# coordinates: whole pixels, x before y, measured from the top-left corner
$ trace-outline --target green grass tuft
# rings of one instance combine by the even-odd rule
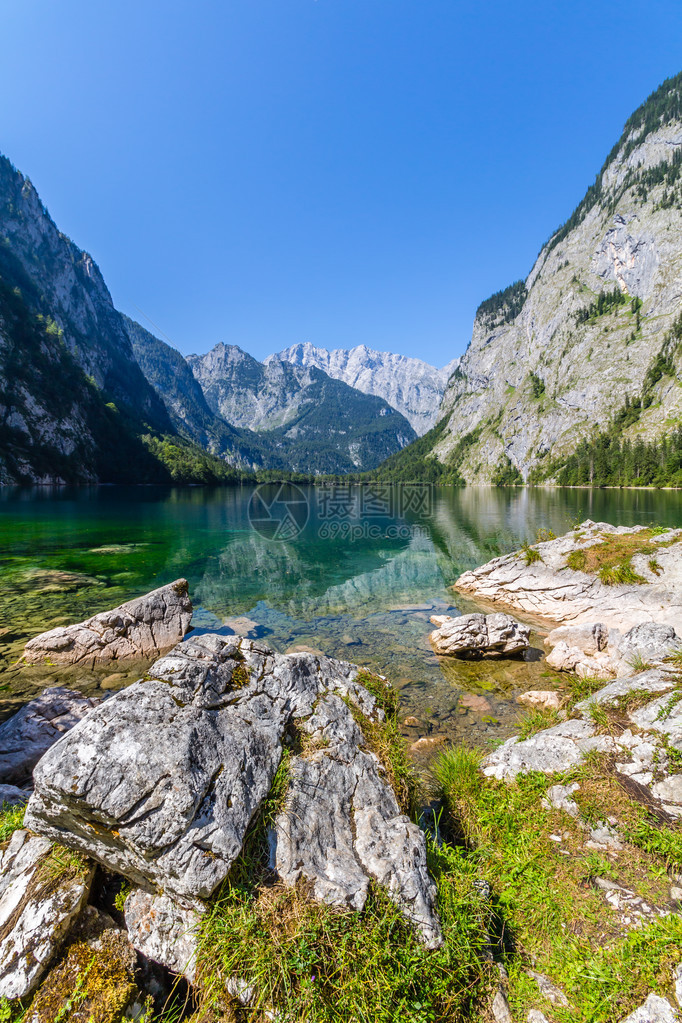
[[[16,830],[20,829],[23,825],[25,809],[25,805],[11,806],[5,802],[0,809],[0,843],[6,842]]]

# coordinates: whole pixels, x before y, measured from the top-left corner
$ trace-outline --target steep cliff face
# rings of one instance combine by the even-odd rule
[[[160,431],[172,430],[165,408],[139,369],[121,319],[93,260],[57,230],[32,185],[4,157],[0,157],[0,483],[60,480],[78,482],[131,479],[146,480],[164,478],[164,473],[138,436],[148,428]]]
[[[339,473],[370,469],[414,440],[416,434],[405,418],[384,400],[361,392],[313,367],[298,366],[271,358],[264,365],[235,346],[220,343],[204,356],[191,355],[187,360],[211,410],[234,427],[256,431],[264,451],[264,465],[281,469],[283,460],[294,471]]]
[[[31,284],[29,302],[35,311],[51,318],[61,332],[61,339],[74,360],[110,400],[128,405],[155,426],[168,429],[169,423],[163,405],[145,379],[136,361],[120,315],[116,310],[101,274],[93,259],[57,229],[30,181],[14,168],[6,158],[0,156],[0,243],[5,253],[4,276],[9,278],[23,276],[18,288]]]
[[[259,468],[264,465],[265,455],[258,438],[249,432],[236,429],[209,407],[200,385],[182,354],[124,315],[123,320],[140,368],[163,402],[176,430],[179,434],[208,451],[240,467]]]
[[[440,370],[419,359],[374,350],[362,345],[349,349],[326,350],[305,342],[289,347],[268,360],[284,361],[299,366],[314,367],[360,391],[383,398],[409,421],[418,436],[422,436],[435,424],[441,400],[449,379],[459,363],[458,357]]]
[[[468,483],[484,483],[523,478],[552,479],[560,462],[597,427],[606,427],[627,399],[637,401],[645,389],[648,395],[636,422],[625,426],[625,436],[653,439],[682,422],[681,345],[670,330],[682,310],[682,75],[668,81],[633,114],[595,182],[573,215],[546,243],[527,279],[484,301],[477,312],[471,342],[444,395],[432,451],[445,466],[457,467]]]

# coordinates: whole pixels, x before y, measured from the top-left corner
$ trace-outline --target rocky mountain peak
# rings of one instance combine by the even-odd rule
[[[425,433],[435,422],[439,405],[449,377],[459,360],[454,360],[441,370],[419,359],[372,349],[363,344],[347,349],[328,350],[314,346],[309,342],[302,342],[285,349],[267,360],[280,360],[299,366],[315,367],[359,390],[382,398],[404,415],[418,435]]]

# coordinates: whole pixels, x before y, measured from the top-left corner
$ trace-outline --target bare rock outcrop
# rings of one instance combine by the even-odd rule
[[[489,655],[506,656],[520,653],[529,647],[530,628],[505,614],[499,613],[489,614],[473,613],[457,617],[443,616],[432,616],[431,622],[439,627],[430,634],[430,639],[437,653],[470,657]]]
[[[481,567],[460,576],[455,585],[457,590],[488,602],[496,603],[545,620],[568,624],[590,625],[601,622],[606,629],[616,629],[625,632],[642,623],[654,622],[674,627],[682,621],[682,530],[672,530],[652,536],[643,543],[643,552],[632,555],[631,569],[642,581],[607,584],[595,573],[571,568],[567,561],[570,556],[618,537],[630,538],[643,531],[644,527],[619,527],[587,520],[574,530],[559,538],[534,545],[536,559],[529,562],[526,553],[522,551],[494,559]]]
[[[171,649],[182,640],[190,625],[192,610],[187,581],[179,579],[143,596],[127,602],[114,609],[100,613],[83,622],[52,629],[29,640],[24,649],[23,659],[29,663],[46,663],[92,665],[99,662],[153,658]]]
[[[682,643],[673,626],[649,621],[634,626],[624,634],[616,629],[607,629],[603,623],[561,626],[551,631],[545,640],[545,646],[552,650],[547,657],[547,664],[557,670],[572,671],[584,677],[609,678],[628,676],[634,668],[645,664],[662,666],[668,657],[682,649]]]
[[[682,818],[682,775],[676,772],[676,750],[682,753],[682,679],[676,670],[650,669],[611,682],[587,699],[575,705],[574,712],[579,715],[523,739],[517,736],[509,739],[483,761],[483,774],[510,782],[520,774],[529,772],[560,773],[580,764],[592,750],[613,755],[615,769],[623,778],[649,789],[652,806],[656,800],[665,813],[674,818]],[[545,804],[564,810],[575,817],[578,809],[572,797],[579,785],[556,785],[549,789]],[[631,725],[614,732],[600,728],[601,711],[596,714],[595,707],[608,711],[609,706],[616,708],[622,720],[624,714]],[[605,824],[590,830],[594,848],[617,848],[617,838]]]
[[[44,690],[42,694],[29,702],[0,726],[0,785],[24,787],[32,784],[31,779],[33,769],[45,752],[64,734],[86,715],[99,701],[63,687],[51,687]],[[7,798],[0,793],[0,798]]]
[[[435,890],[428,878],[423,833],[401,813],[392,789],[382,780],[374,755],[362,749],[362,734],[348,706],[336,693],[321,696],[311,717],[300,722],[312,751],[305,757],[296,758],[291,770],[291,780],[284,808],[275,821],[273,840],[273,863],[282,879],[293,886],[301,877],[311,881],[316,899],[339,907],[361,909],[366,899],[371,877],[383,884],[424,936],[430,948],[441,944],[441,931],[433,912]]]
[[[0,996],[12,1000],[25,997],[34,990],[70,926],[86,900],[92,879],[92,868],[81,876],[70,876],[61,881],[46,870],[46,861],[51,849],[51,842],[42,837],[31,835],[25,830],[14,831],[8,846],[0,858]]]
[[[407,918],[415,923],[429,946],[441,942],[432,883],[427,875],[424,835],[399,810],[379,760],[366,746],[344,700],[366,717],[381,719],[374,697],[356,681],[357,667],[311,654],[278,655],[252,641],[208,634],[182,644],[152,666],[145,678],[103,702],[47,752],[34,771],[35,791],[26,811],[26,824],[39,833],[80,850],[143,887],[159,890],[181,902],[210,896],[227,875],[242,846],[248,826],[269,791],[281,759],[286,730],[297,727],[319,729],[332,752],[314,762],[301,755],[290,758],[291,784],[289,800],[274,835],[274,857],[285,879],[302,872],[312,880],[319,897],[338,904],[340,890],[347,889],[346,905],[362,907],[370,878],[382,881]],[[301,788],[305,774],[319,768],[314,799]],[[336,840],[348,841],[347,856],[337,855]],[[303,802],[308,816],[305,823],[295,818]],[[315,844],[325,852],[319,860],[314,857]],[[337,808],[330,827],[329,807]]]

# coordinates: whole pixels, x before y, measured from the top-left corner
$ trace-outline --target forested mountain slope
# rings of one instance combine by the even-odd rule
[[[539,481],[614,483],[674,481],[679,468],[682,483],[682,384],[680,380],[682,288],[682,74],[665,82],[629,119],[622,134],[579,206],[543,247],[530,275],[482,303],[477,310],[471,342],[444,395],[439,423],[421,456],[422,472],[430,459],[429,474],[461,475],[468,483]],[[414,458],[409,448],[394,459],[393,475],[400,474]]]
[[[125,316],[123,320],[137,360],[145,376],[162,400],[176,430],[183,436],[210,452],[236,465],[255,468],[263,466],[265,455],[258,438],[249,432],[236,429],[209,407],[202,390],[189,365],[181,353],[156,337],[135,321]]]
[[[273,358],[262,364],[236,346],[221,343],[203,356],[191,355],[187,360],[211,410],[234,427],[256,430],[265,453],[265,464],[272,468],[284,468],[283,462],[294,471],[342,473],[375,468],[383,459],[404,447],[415,438],[415,432],[405,418],[384,400],[361,392],[313,367],[296,366]]]
[[[191,448],[177,438],[165,406],[145,378],[136,361],[121,315],[116,310],[95,261],[58,230],[31,184],[6,158],[0,156],[0,483],[51,482],[163,482],[175,479],[216,479],[231,475],[226,466]]]

